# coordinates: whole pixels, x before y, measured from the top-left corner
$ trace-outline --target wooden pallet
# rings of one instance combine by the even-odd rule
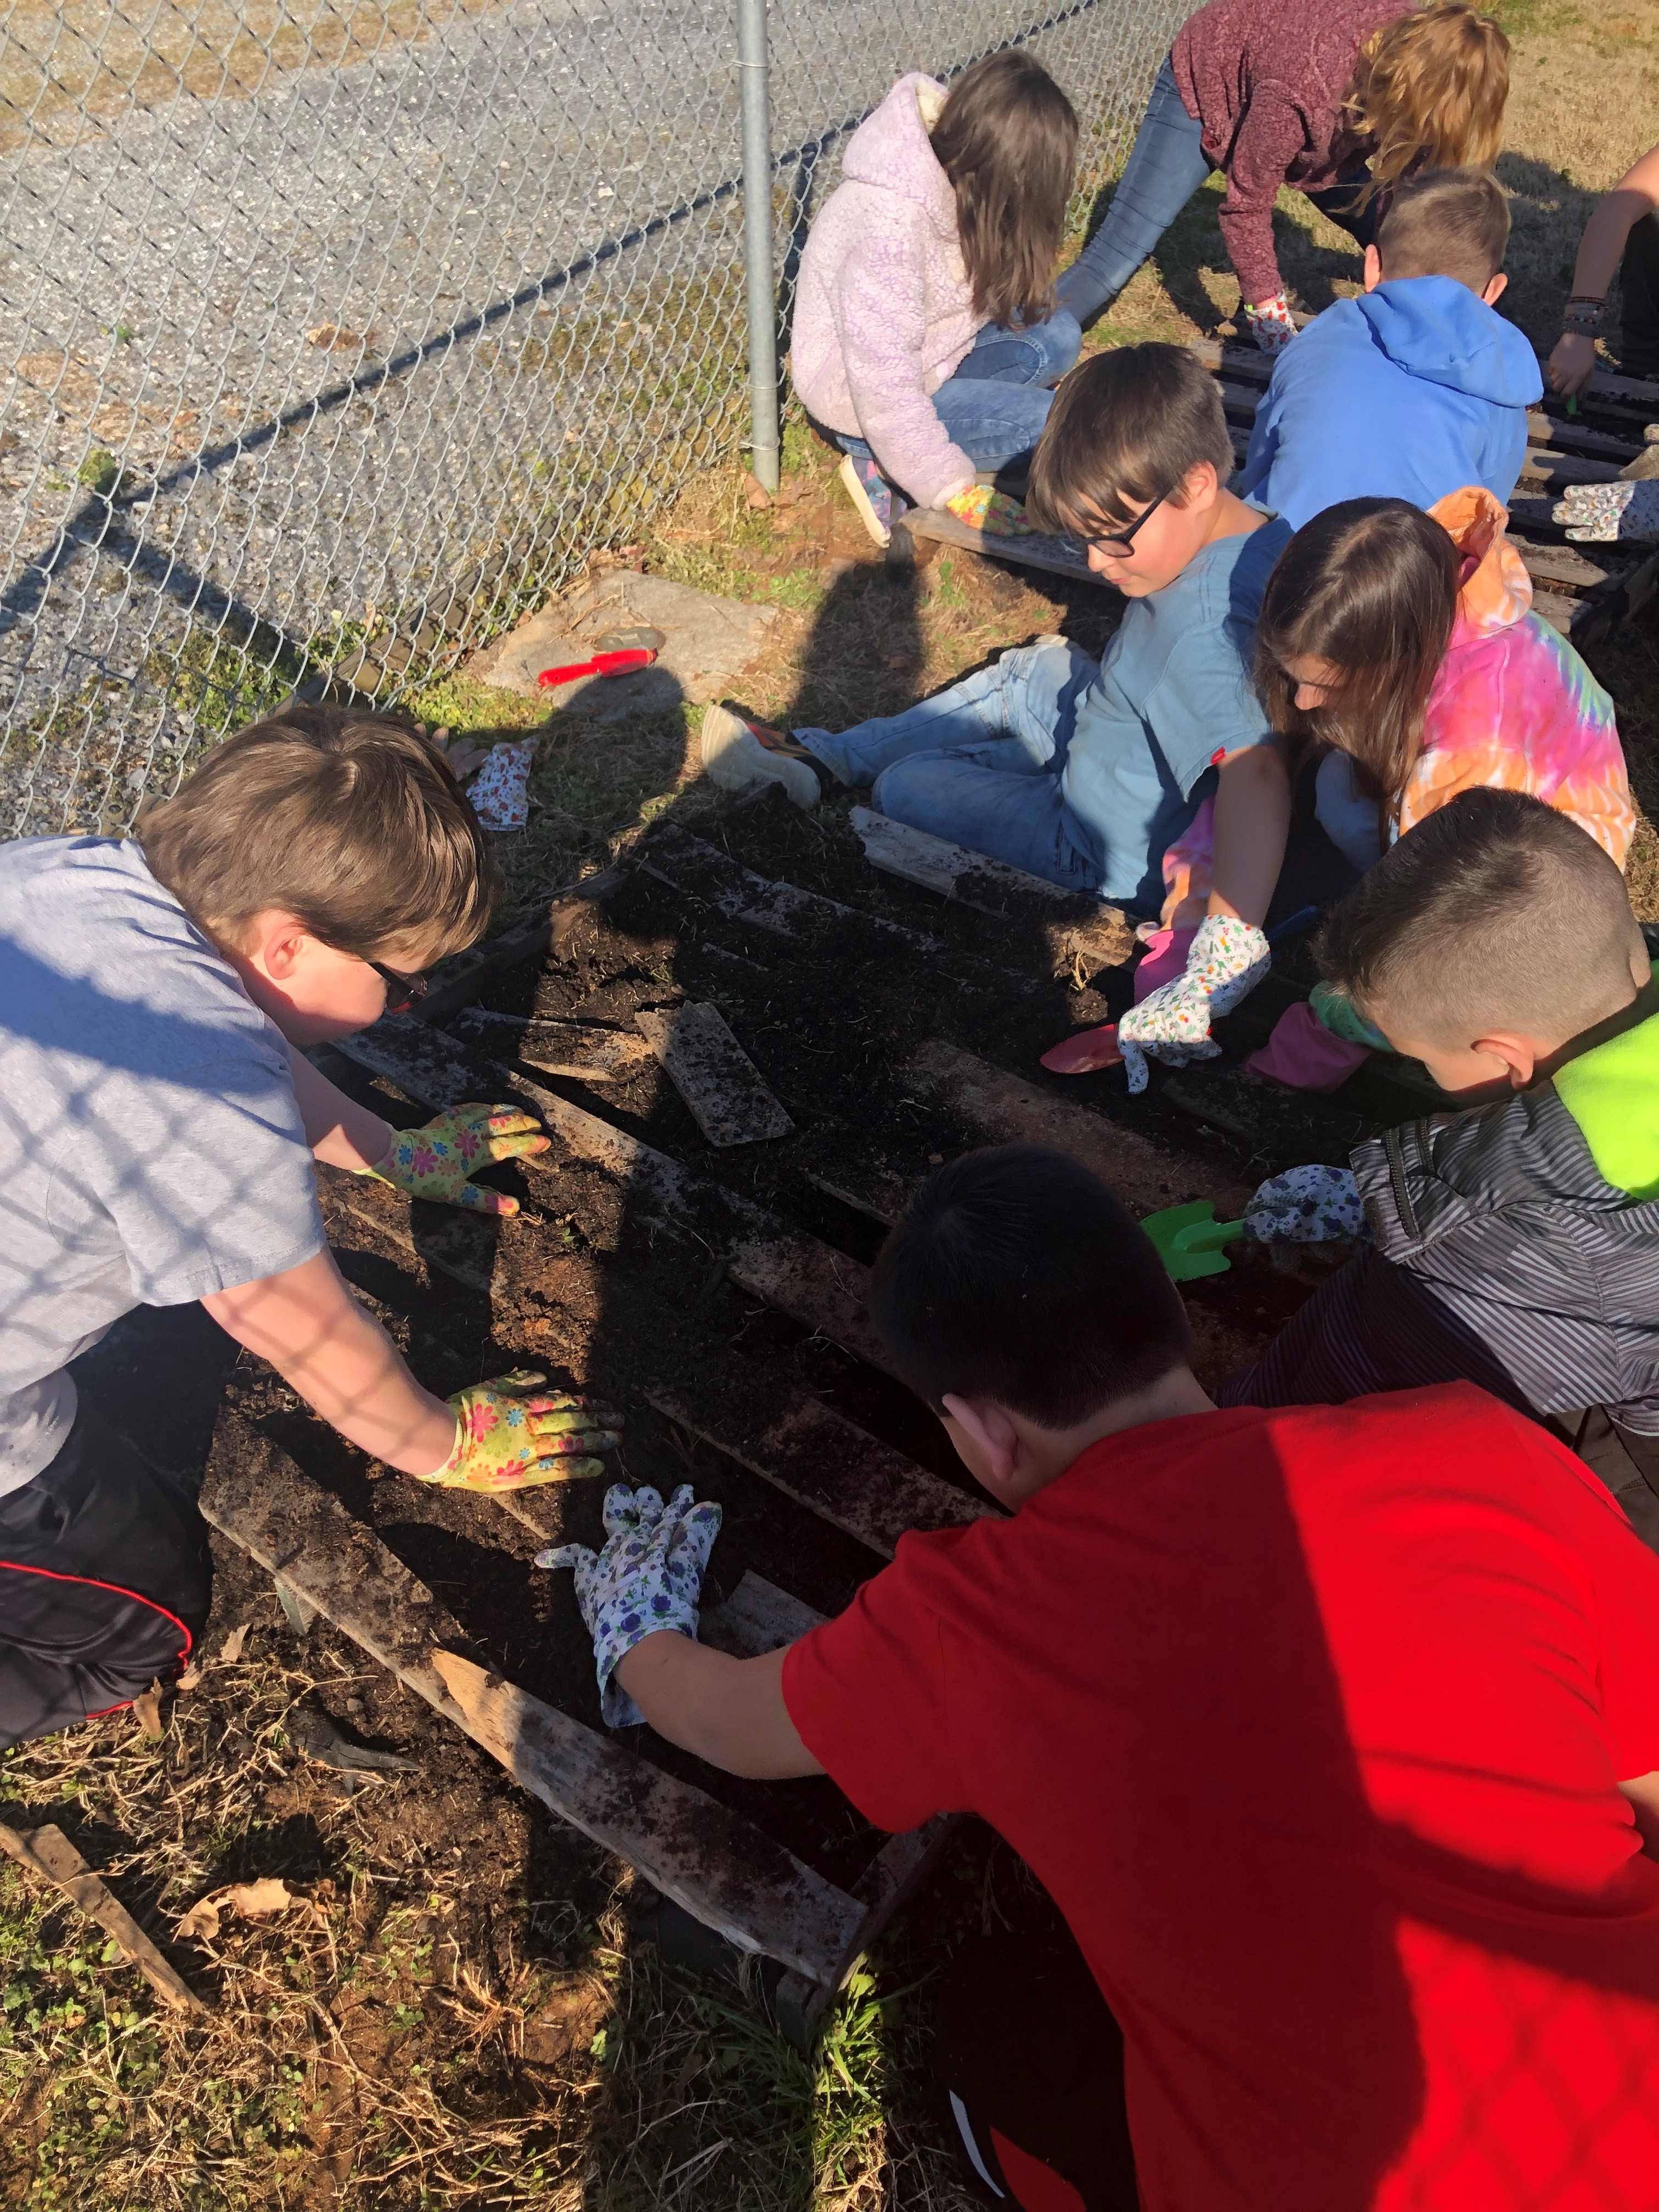
[[[1570,484],[1614,481],[1659,441],[1659,386],[1599,374],[1581,398],[1579,416],[1572,418],[1553,396],[1528,413],[1528,448],[1510,511],[1510,537],[1534,579],[1534,611],[1580,647],[1600,645],[1659,591],[1659,544],[1572,545],[1551,511]],[[921,509],[904,517],[910,535],[927,547],[947,546],[1107,590],[1112,588],[1089,569],[1083,546],[1073,539],[1036,534],[1005,538],[971,528],[942,510]],[[1189,348],[1218,376],[1237,461],[1243,465],[1258,403],[1271,374],[1271,363],[1254,347],[1206,339]]]

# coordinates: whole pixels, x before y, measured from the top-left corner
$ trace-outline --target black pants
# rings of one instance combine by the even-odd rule
[[[186,1659],[209,1613],[212,1565],[204,1523],[187,1495],[148,1467],[130,1444],[82,1406],[70,1435],[52,1463],[29,1483],[0,1498],[0,1748],[49,1734],[131,1701],[157,1677],[167,1680]]]
[[[1022,1929],[969,1942],[956,1951],[935,1992],[933,2064],[943,2119],[957,2145],[964,2172],[987,2201],[1032,2212],[1136,2212],[1138,2201],[1124,2102],[1122,2040],[1117,2026],[1079,1950],[1063,1928],[1036,1940]]]
[[[1638,220],[1632,228],[1621,264],[1622,316],[1621,368],[1626,375],[1659,380],[1659,214],[1651,214]]]

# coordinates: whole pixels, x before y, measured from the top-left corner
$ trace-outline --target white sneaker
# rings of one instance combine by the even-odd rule
[[[853,455],[846,454],[837,473],[870,538],[877,546],[884,550],[890,544],[890,531],[888,522],[878,514],[860,476],[857,464]]]
[[[792,801],[805,811],[816,810],[823,787],[811,759],[800,753],[779,751],[762,740],[761,731],[777,745],[792,743],[784,734],[749,722],[721,705],[711,704],[705,711],[700,739],[702,769],[719,787],[732,791],[745,790],[770,781],[780,785]]]

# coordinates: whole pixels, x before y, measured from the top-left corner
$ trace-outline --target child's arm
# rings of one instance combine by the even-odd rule
[[[1635,222],[1659,208],[1659,146],[1644,154],[1596,206],[1582,237],[1572,281],[1573,300],[1603,301]],[[1553,389],[1564,395],[1576,393],[1586,386],[1596,363],[1595,335],[1568,330],[1558,342],[1547,365]]]
[[[419,1386],[381,1326],[353,1297],[327,1249],[284,1273],[205,1296],[201,1304],[237,1342],[270,1364],[289,1384],[349,1442],[403,1473],[427,1478],[444,1465],[457,1443],[455,1409]]]
[[[289,1053],[294,1091],[303,1123],[307,1142],[317,1159],[358,1174],[379,1165],[391,1147],[392,1132],[389,1124],[369,1109],[357,1104],[324,1076],[298,1048],[290,1044]]]
[[[671,1632],[651,1635],[623,1654],[615,1668],[616,1677],[648,1723],[666,1740],[725,1771],[757,1780],[817,1775],[824,1771],[804,1744],[788,1713],[781,1689],[784,1650],[742,1660],[692,1641],[684,1634]]]
[[[1231,916],[1259,927],[1267,912],[1284,860],[1291,811],[1291,785],[1279,744],[1269,740],[1249,746],[1229,757],[1220,768],[1214,802],[1211,892],[1208,915]]]

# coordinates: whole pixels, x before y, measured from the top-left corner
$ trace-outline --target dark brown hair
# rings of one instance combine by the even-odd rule
[[[1498,22],[1463,0],[1431,0],[1397,17],[1372,34],[1362,49],[1342,106],[1348,131],[1370,146],[1368,178],[1358,203],[1363,208],[1375,194],[1388,191],[1416,167],[1489,167],[1498,156],[1509,86],[1510,45]]]
[[[1468,168],[1428,170],[1400,185],[1378,229],[1376,240],[1385,280],[1437,275],[1452,277],[1479,294],[1502,267],[1511,228],[1510,202],[1489,171]]]
[[[1384,842],[1421,749],[1425,713],[1434,678],[1449,642],[1459,586],[1459,560],[1449,532],[1421,509],[1399,499],[1363,498],[1337,503],[1304,525],[1285,549],[1268,580],[1257,630],[1255,681],[1273,727],[1290,740],[1286,750],[1293,774],[1317,742],[1334,745],[1353,760],[1361,787],[1377,799]],[[1304,714],[1293,703],[1297,684],[1286,664],[1306,657],[1323,661],[1343,673],[1340,686],[1328,703]]]
[[[1066,532],[1099,520],[1123,525],[1132,519],[1124,500],[1142,505],[1175,491],[1192,468],[1208,461],[1224,486],[1234,468],[1234,457],[1218,382],[1183,346],[1148,343],[1097,354],[1079,366],[1060,387],[1033,458],[1027,496],[1028,513],[1039,529]]]
[[[959,238],[976,313],[1005,327],[1045,319],[1054,304],[1054,265],[1060,249],[1073,173],[1079,125],[1070,101],[1046,70],[1026,53],[1009,50],[986,57],[968,69],[951,89],[931,135],[932,149],[951,183],[956,199]]]
[[[1644,949],[1623,877],[1611,856],[1577,822],[1528,793],[1484,787],[1459,793],[1404,835],[1333,912],[1316,946],[1321,971],[1370,1018],[1392,1023],[1412,1041],[1458,1046],[1508,1030],[1561,1044],[1628,1002],[1632,956]]]
[[[1102,1180],[1069,1155],[1043,1146],[1012,1145],[972,1151],[930,1176],[882,1248],[871,1277],[870,1304],[874,1325],[898,1375],[937,1412],[945,1395],[987,1395],[1048,1430],[1069,1429],[1111,1401],[1144,1389],[1191,1359],[1191,1340],[1182,1299],[1146,1234]]]
[[[359,957],[377,957],[391,946],[417,942],[434,958],[472,943],[485,927],[500,891],[500,878],[488,839],[437,746],[402,720],[346,708],[295,703],[233,735],[210,752],[174,797],[144,808],[136,831],[149,868],[199,925],[233,945],[251,917],[270,908],[291,914],[323,943]]]

